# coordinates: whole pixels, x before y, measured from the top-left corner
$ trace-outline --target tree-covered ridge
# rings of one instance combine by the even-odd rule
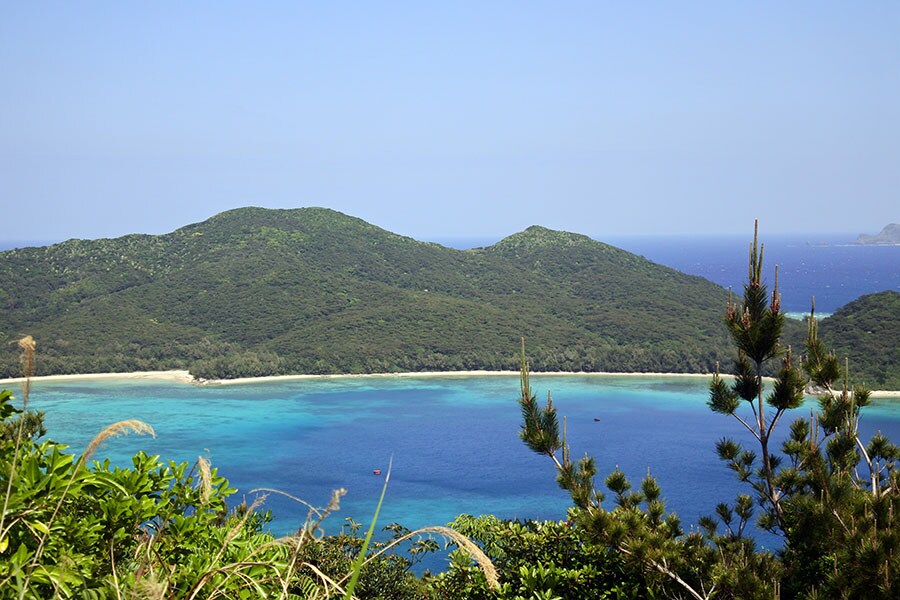
[[[516,368],[515,340],[528,336],[534,368],[541,370],[709,372],[725,355],[726,335],[719,322],[728,294],[720,287],[580,235],[532,227],[486,248],[460,251],[390,233],[356,218],[323,208],[280,210],[242,207],[161,236],[137,235],[91,241],[73,240],[47,247],[0,252],[0,337],[8,341],[25,332],[43,339],[39,374],[189,368],[196,376],[229,377],[295,373],[345,373]],[[12,345],[0,348],[0,376],[15,376],[18,366]]]
[[[821,322],[821,335],[830,347],[834,348],[838,356],[848,358],[851,369],[856,372],[858,380],[875,389],[900,389],[900,294],[892,290],[863,296],[841,308],[835,313]]]

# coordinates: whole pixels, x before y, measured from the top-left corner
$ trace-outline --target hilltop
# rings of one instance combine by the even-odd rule
[[[689,276],[581,235],[532,227],[486,248],[462,251],[401,236],[332,210],[319,208],[280,210],[242,207],[161,236],[131,235],[114,239],[72,240],[46,247],[0,252],[0,329],[6,342],[27,331],[40,342],[39,374],[187,368],[200,377],[230,377],[288,373],[341,373],[514,368],[519,337],[526,336],[535,370],[606,371],[706,371],[728,356],[725,332],[719,323],[727,292],[702,278]],[[0,348],[0,374],[11,377],[18,369],[13,345]]]

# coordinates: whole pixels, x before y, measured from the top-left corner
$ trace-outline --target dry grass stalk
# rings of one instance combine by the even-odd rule
[[[116,595],[117,600],[122,600],[120,585],[117,573],[117,569],[115,559],[115,546],[112,538],[109,543],[110,560],[111,568],[111,574]]]
[[[232,563],[224,566],[213,574],[225,576],[220,580],[218,584],[205,598],[209,600],[220,597],[232,597],[228,592],[227,585],[232,577],[240,579],[245,587],[243,589],[250,590],[254,590],[259,598],[266,598],[266,592],[262,584],[266,584],[272,581],[273,577],[256,578],[242,572],[242,568],[264,567],[273,570],[277,573],[277,567],[267,562],[258,562],[245,561],[237,563]],[[277,575],[274,579],[280,579]]]
[[[340,489],[333,490],[332,493],[331,499],[324,512],[323,515],[326,516],[330,513],[336,511],[340,509],[340,500],[348,491],[344,488],[338,488]]]
[[[235,525],[227,532],[223,542],[211,564],[218,564],[231,541],[238,535],[245,525],[250,516],[265,500],[267,496],[263,496],[257,497],[243,515],[239,522]],[[221,573],[242,565],[257,565],[272,566],[265,563],[251,563],[237,563],[219,568],[209,570],[202,575],[192,589],[191,593],[187,598],[191,600],[197,596],[203,588],[216,574]]]
[[[271,488],[256,488],[249,491],[250,494],[258,493],[260,492],[273,493],[281,495],[291,499],[307,507],[310,511],[310,516],[314,513],[319,516],[323,513],[318,509],[307,502],[283,491]]]
[[[346,595],[346,591],[336,582],[320,570],[315,564],[304,562],[299,566],[302,568],[306,568],[313,572],[320,582],[325,591],[326,597],[330,597],[329,588],[341,596]]]
[[[158,581],[154,572],[150,571],[146,576],[140,578],[136,583],[129,596],[130,600],[163,600],[166,596],[166,584]]]
[[[200,478],[200,483],[201,499],[204,504],[208,503],[212,493],[212,489],[210,461],[204,457],[200,456],[197,461]]]
[[[307,522],[298,531],[297,535],[281,537],[260,546],[253,550],[249,556],[251,557],[273,545],[290,547],[291,551],[286,570],[282,578],[283,594],[287,597],[290,582],[296,569],[296,563],[301,547],[310,539],[316,540],[315,536],[311,534],[317,530],[324,533],[319,526],[324,519],[331,513],[340,509],[340,499],[348,492],[343,487],[332,491],[332,495],[328,505],[323,509],[317,509],[310,504],[296,497],[282,491],[270,488],[258,488],[250,491],[250,493],[267,492],[283,495],[309,508]],[[328,578],[327,583],[340,590],[343,595],[343,590]],[[248,515],[259,502],[258,499],[248,512]],[[318,517],[312,522],[313,513]],[[325,575],[315,569],[323,578]]]
[[[19,418],[19,424],[15,442],[15,446],[7,480],[7,487],[5,491],[3,505],[0,511],[0,539],[4,539],[6,534],[13,525],[6,523],[6,518],[20,452],[21,448],[30,390],[30,379],[34,371],[34,359],[36,344],[32,336],[28,335],[21,338],[18,342],[19,347],[22,351],[21,362],[25,380],[23,384],[23,404],[22,413]]]
[[[30,391],[30,379],[33,377],[35,369],[35,359],[36,343],[32,336],[27,335],[18,340],[18,345],[21,351],[20,362],[23,375],[25,379],[22,384],[23,396],[23,412],[27,407]]]
[[[340,509],[340,500],[348,491],[344,488],[339,488],[332,491],[332,495],[329,504],[319,516],[318,520],[310,526],[308,522],[304,528],[300,536],[295,540],[288,566],[286,579],[290,580],[293,575],[295,564],[299,555],[300,550],[306,538],[307,533],[311,532],[311,537],[315,538],[315,533],[318,529],[324,536],[324,531],[320,527],[321,522],[331,513]],[[287,587],[283,592],[287,593]]]
[[[340,510],[340,501],[343,496],[347,494],[347,490],[344,488],[340,488],[332,491],[332,495],[329,503],[324,510],[320,514],[316,522],[307,527],[306,529],[313,532],[320,529],[320,525],[327,516],[333,512]]]
[[[148,434],[155,438],[156,434],[152,427],[148,424],[138,420],[125,420],[111,424],[101,431],[88,445],[80,460],[83,463],[89,460],[101,444],[110,438],[127,434],[132,432],[138,434]]]
[[[496,569],[491,561],[478,546],[464,535],[450,528],[439,526],[432,526],[418,529],[392,541],[378,552],[368,557],[364,564],[369,562],[389,550],[393,547],[418,535],[427,533],[440,535],[451,540],[473,560],[477,563],[484,574],[488,585],[495,589],[499,589],[499,578]],[[341,579],[342,583],[349,575]]]
[[[477,545],[464,535],[449,528],[440,526],[424,527],[411,533],[413,534],[424,533],[434,533],[448,538],[452,540],[477,563],[483,572],[488,583],[493,588],[499,588],[499,579],[496,569],[490,560]]]
[[[193,600],[207,584],[211,580],[217,575],[225,575],[225,581],[221,582],[216,588],[204,596],[204,598],[211,598],[221,595],[221,589],[230,577],[236,577],[244,581],[248,588],[254,588],[260,598],[265,597],[265,589],[260,585],[260,581],[242,572],[242,569],[248,569],[256,567],[260,567],[271,570],[277,571],[277,565],[267,562],[241,561],[242,562],[231,563],[215,569],[210,570],[203,574],[191,590],[190,596],[185,597],[189,600]],[[261,581],[268,581],[271,579],[267,578]]]
[[[220,549],[219,553],[216,558],[216,561],[221,556],[228,544],[243,528],[252,513],[265,502],[267,495],[263,495],[256,498],[253,503],[249,506],[239,522],[227,533],[223,545]]]
[[[298,536],[304,539],[307,533],[322,532],[320,525],[325,518],[331,513],[340,509],[340,499],[348,492],[343,487],[332,491],[332,495],[329,504],[323,509],[318,509],[307,502],[290,494],[276,489],[268,488],[255,488],[248,493],[266,492],[279,494],[289,498],[307,507],[309,510],[306,523],[298,530]],[[315,520],[312,519],[315,514]]]

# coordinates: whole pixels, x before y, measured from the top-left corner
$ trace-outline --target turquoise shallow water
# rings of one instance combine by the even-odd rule
[[[123,419],[140,419],[153,425],[158,438],[128,436],[109,440],[96,455],[124,465],[137,449],[181,461],[192,461],[204,454],[240,490],[237,499],[258,487],[276,488],[318,506],[326,505],[332,489],[343,487],[348,490],[340,511],[325,524],[334,533],[347,515],[365,523],[371,516],[384,479],[373,475],[373,469],[385,469],[393,456],[393,472],[380,519],[384,525],[395,520],[411,528],[446,523],[459,513],[491,513],[503,517],[561,519],[569,505],[566,494],[557,488],[550,460],[533,454],[519,441],[518,380],[515,376],[468,377],[451,376],[422,378],[339,378],[206,387],[164,382],[120,381],[36,382],[32,394],[32,407],[46,411],[49,436],[79,452],[106,424]],[[714,443],[724,435],[747,441],[736,421],[710,412],[706,406],[706,379],[536,375],[531,382],[540,399],[550,390],[560,414],[566,416],[569,440],[575,455],[594,454],[602,476],[618,466],[637,482],[650,470],[660,482],[669,508],[678,512],[686,526],[714,510],[715,504],[747,491],[715,457]],[[883,401],[868,409],[862,423],[865,434],[881,429],[895,440],[900,439],[900,401]],[[271,495],[265,505],[275,512],[274,531],[281,533],[294,529],[305,520],[308,509],[284,497]],[[808,409],[799,409],[795,416],[808,416]]]

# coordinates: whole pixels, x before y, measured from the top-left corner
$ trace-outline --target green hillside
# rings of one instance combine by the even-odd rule
[[[851,375],[856,383],[863,383],[875,389],[900,389],[900,312],[900,292],[886,291],[860,297],[821,322],[820,328],[821,336],[830,348],[834,348],[838,357],[848,357]]]
[[[5,342],[28,332],[40,342],[39,374],[185,368],[202,377],[229,377],[287,373],[342,373],[515,368],[519,337],[527,336],[535,370],[708,372],[718,360],[731,364],[722,320],[726,291],[702,278],[689,276],[581,235],[531,227],[488,248],[460,251],[400,236],[335,211],[318,208],[283,210],[242,207],[161,236],[137,235],[91,241],[73,240],[47,247],[0,252],[0,335]],[[4,342],[0,351],[0,376],[13,376],[19,371],[13,345]]]

